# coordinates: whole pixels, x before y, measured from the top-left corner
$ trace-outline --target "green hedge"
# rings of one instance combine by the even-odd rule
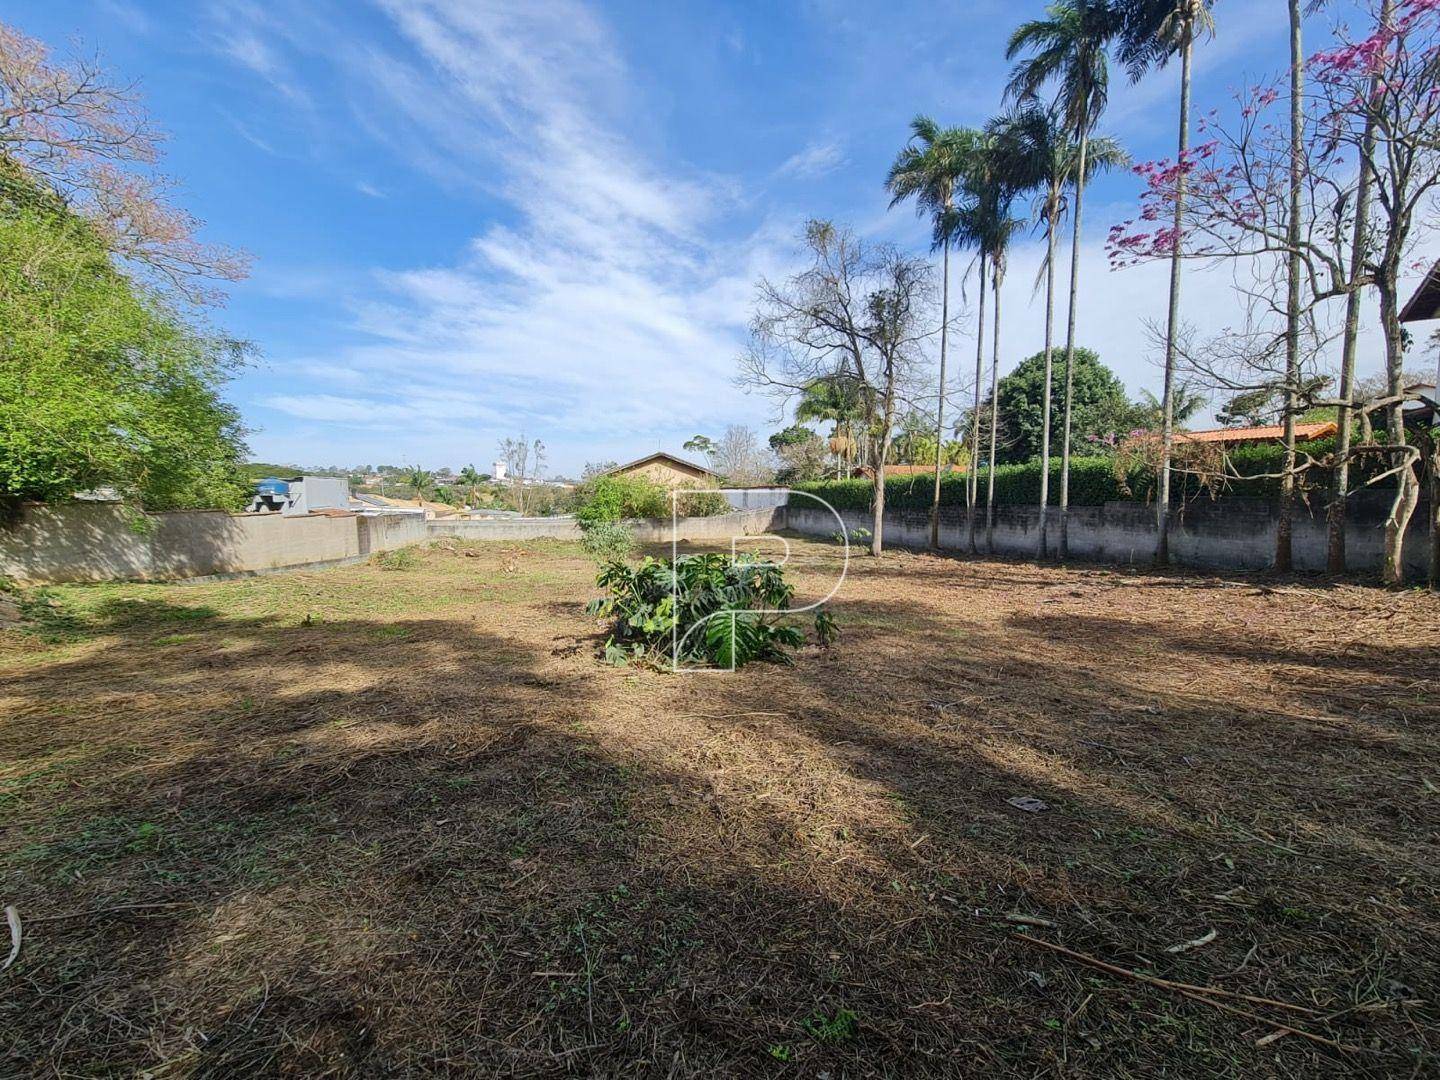
[[[1088,456],[1071,459],[1070,498],[1071,506],[1093,506],[1112,501],[1152,501],[1155,477],[1143,470],[1132,470],[1123,483],[1115,474],[1113,457]],[[1033,505],[1039,502],[1040,462],[1032,462],[998,466],[995,471],[995,505]],[[797,483],[793,490],[815,494],[840,510],[869,510],[873,483],[865,478]],[[886,506],[898,509],[928,509],[932,500],[933,474],[886,478]],[[1284,447],[1266,444],[1239,447],[1230,454],[1231,466],[1242,475],[1255,476],[1281,471]],[[1277,477],[1249,481],[1233,479],[1214,493],[1254,497],[1274,497],[1281,486]],[[941,505],[964,506],[966,477],[946,474],[941,480]],[[1171,497],[1180,500],[1209,497],[1197,477],[1176,476]],[[1329,468],[1313,469],[1302,478],[1302,493],[1327,489],[1331,480]],[[1380,457],[1352,465],[1352,485],[1384,470]],[[1333,438],[1305,442],[1302,449],[1320,459],[1334,450]],[[1061,463],[1052,461],[1049,491],[1050,505],[1059,505]],[[979,469],[979,505],[985,505],[988,482],[987,469]]]

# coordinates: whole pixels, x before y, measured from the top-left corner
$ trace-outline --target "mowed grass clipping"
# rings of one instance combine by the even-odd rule
[[[15,905],[26,928],[20,958],[0,976],[0,1075],[958,1076],[1411,1076],[1435,1072],[1440,1045],[1440,881],[1436,671],[1440,608],[1424,593],[894,555],[857,559],[833,608],[843,636],[831,650],[804,649],[793,668],[758,665],[732,675],[672,675],[599,663],[604,628],[582,614],[595,570],[573,544],[469,545],[445,541],[402,560],[209,584],[59,587],[27,593],[27,629],[0,634],[0,902]],[[823,595],[838,569],[838,547],[794,539],[789,570],[806,598]],[[1198,997],[1143,978],[1207,988]]]

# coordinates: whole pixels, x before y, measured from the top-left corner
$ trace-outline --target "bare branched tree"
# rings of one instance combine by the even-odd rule
[[[516,509],[522,514],[526,512],[527,496],[527,481],[537,478],[542,474],[546,458],[546,448],[541,440],[528,441],[523,433],[517,438],[505,438],[498,443],[498,450],[501,460],[505,463],[507,476],[511,484],[512,496]]]
[[[740,359],[739,384],[789,403],[826,380],[843,384],[858,400],[866,458],[875,472],[871,553],[878,556],[883,548],[884,472],[899,407],[917,401],[927,342],[938,330],[933,311],[938,301],[931,268],[926,262],[902,254],[891,245],[865,243],[847,228],[824,221],[810,221],[804,229],[803,246],[811,265],[782,284],[761,279],[748,348]]]
[[[724,476],[731,486],[742,487],[769,483],[775,478],[775,457],[762,443],[753,429],[740,425],[729,425],[718,440],[714,441],[708,453],[712,469]]]

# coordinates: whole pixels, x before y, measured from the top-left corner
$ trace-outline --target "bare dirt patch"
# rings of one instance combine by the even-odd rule
[[[0,1075],[576,1075],[1410,1076],[1436,1071],[1440,1030],[1440,803],[1434,672],[1440,659],[1440,606],[1421,593],[891,555],[855,561],[835,609],[843,637],[831,651],[807,649],[795,665],[695,677],[602,667],[594,658],[600,629],[580,612],[594,575],[572,545],[466,547],[449,542],[402,571],[366,566],[205,585],[62,588],[46,600],[46,627],[0,635],[0,903],[16,904],[26,925],[22,955],[0,978]],[[801,584],[823,592],[837,549],[792,540]],[[1229,992],[1199,996],[1088,965],[1016,935],[1022,933],[1135,974]],[[1031,813],[1009,802],[1025,795],[1048,807]]]

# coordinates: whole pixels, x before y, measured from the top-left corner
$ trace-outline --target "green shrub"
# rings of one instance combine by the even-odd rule
[[[581,521],[582,536],[580,544],[586,555],[602,564],[624,560],[634,548],[635,540],[632,530],[620,521]]]
[[[612,632],[605,645],[605,658],[612,663],[644,662],[659,663],[669,659],[677,644],[679,663],[737,668],[751,661],[791,662],[790,652],[804,642],[803,632],[786,617],[793,591],[780,566],[749,556],[733,557],[718,553],[682,556],[673,562],[648,557],[635,567],[618,561],[605,565],[596,581],[608,594],[587,604],[586,613],[613,618]],[[822,644],[830,644],[836,633],[833,619],[823,610],[815,623]]]
[[[701,517],[714,516],[729,513],[733,509],[724,495],[717,491],[694,492],[681,490],[676,501],[676,509],[681,517]]]
[[[414,568],[419,565],[419,558],[411,548],[402,548],[381,553],[375,557],[374,562],[379,569],[387,571],[406,571]]]
[[[1229,455],[1230,468],[1241,475],[1206,484],[1196,475],[1176,474],[1172,487],[1172,497],[1177,503],[1219,495],[1272,498],[1280,491],[1280,478],[1267,475],[1283,470],[1284,448],[1276,443],[1236,447]],[[1069,490],[1071,506],[1094,506],[1113,501],[1152,502],[1155,494],[1155,472],[1136,466],[1121,477],[1116,475],[1116,459],[1110,456],[1072,457]],[[996,466],[995,473],[995,505],[1035,505],[1039,502],[1040,462]],[[793,490],[814,494],[839,510],[867,511],[871,508],[873,485],[867,478],[796,483]],[[886,478],[886,504],[888,509],[928,510],[933,496],[933,475],[922,475]],[[1357,487],[1387,469],[1383,454],[1357,459],[1351,467],[1351,484]],[[941,479],[941,506],[966,506],[966,477],[952,474]],[[1326,490],[1331,485],[1331,469],[1323,465],[1305,472],[1298,486],[1301,496]],[[1334,438],[1301,442],[1300,449],[1322,462],[1334,451]],[[1061,465],[1054,459],[1050,469],[1049,503],[1059,505]],[[985,507],[989,474],[983,466],[978,473],[978,506]]]
[[[641,476],[602,475],[589,480],[577,490],[575,514],[581,523],[610,522],[639,518],[655,518],[669,515],[670,506],[667,492],[658,485]]]
[[[575,514],[582,524],[637,519],[669,518],[672,513],[672,502],[669,490],[642,476],[608,474],[593,478],[577,489],[575,499]],[[712,516],[728,512],[732,509],[724,496],[717,492],[697,492],[680,488],[675,506],[681,516]]]

